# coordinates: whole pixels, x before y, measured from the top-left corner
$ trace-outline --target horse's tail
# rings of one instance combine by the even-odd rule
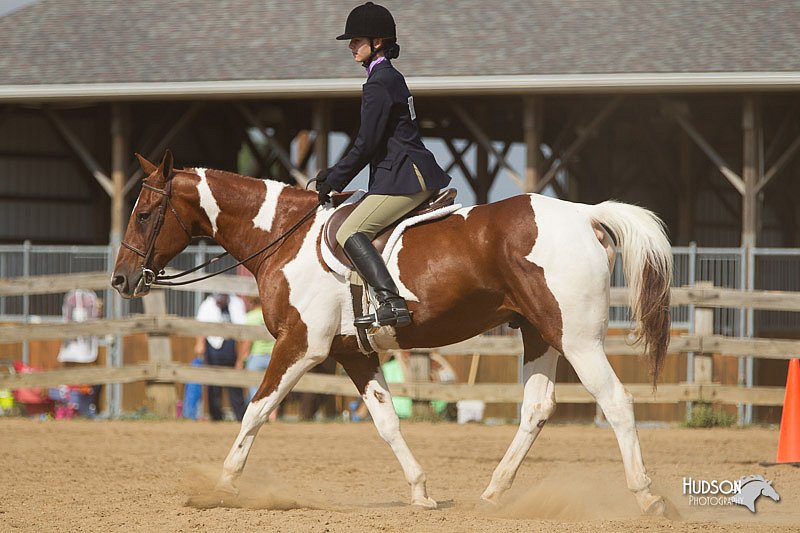
[[[629,301],[634,320],[637,324],[637,342],[643,340],[645,352],[649,355],[650,371],[654,388],[661,371],[669,343],[671,322],[670,313],[670,287],[673,265],[672,253],[663,222],[653,212],[638,206],[610,201],[588,207],[588,213],[593,220],[606,226],[614,235],[623,257],[623,271],[629,286]]]

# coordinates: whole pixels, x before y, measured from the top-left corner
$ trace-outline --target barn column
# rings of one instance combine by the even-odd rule
[[[316,137],[314,143],[314,153],[317,170],[321,170],[326,169],[330,166],[328,154],[329,150],[330,117],[330,109],[329,102],[325,100],[318,100],[314,102],[312,122],[312,126],[316,133]]]
[[[541,176],[542,158],[540,148],[539,148],[542,141],[543,107],[542,99],[540,96],[528,95],[523,98],[523,127],[524,141],[526,149],[526,163],[524,192],[528,193],[537,192],[537,186]]]
[[[742,125],[743,131],[743,179],[744,185],[742,211],[742,227],[741,246],[748,249],[756,246],[758,230],[758,194],[756,188],[759,179],[759,171],[758,114],[756,97],[752,95],[745,95],[743,105]]]
[[[111,139],[112,143],[111,150],[111,179],[112,183],[111,200],[111,225],[109,241],[115,248],[121,241],[124,230],[125,206],[124,206],[127,159],[126,155],[129,150],[128,128],[129,108],[127,104],[116,102],[111,106]]]

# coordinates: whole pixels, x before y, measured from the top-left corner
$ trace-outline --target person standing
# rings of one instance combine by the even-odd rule
[[[238,296],[221,293],[214,293],[206,298],[201,304],[197,313],[197,320],[204,322],[244,324],[245,319],[245,304]],[[197,336],[195,346],[195,355],[203,357],[206,364],[212,366],[235,367],[237,359],[236,348],[236,341],[232,339],[227,339],[217,336]],[[215,421],[223,420],[222,405],[222,387],[214,386],[208,386],[208,408],[211,419]],[[241,387],[227,387],[230,405],[237,420],[241,422],[245,409],[243,391]]]
[[[247,340],[240,341],[238,349],[238,355],[236,365],[236,369],[243,369],[255,371],[264,371],[268,366],[275,340],[266,338],[253,341]],[[244,300],[248,311],[245,317],[245,324],[264,327],[266,332],[266,328],[260,301],[258,297],[250,297]],[[259,387],[250,387],[248,401],[251,401],[256,392]]]

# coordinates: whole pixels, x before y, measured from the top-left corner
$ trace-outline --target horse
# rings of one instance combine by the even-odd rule
[[[755,505],[756,501],[761,495],[766,496],[777,502],[780,501],[780,496],[774,488],[771,481],[767,481],[763,476],[757,475],[745,476],[739,480],[740,488],[739,492],[729,499],[733,503],[747,507],[752,513],[756,513]]]
[[[644,514],[663,514],[664,499],[651,493],[634,419],[632,398],[616,376],[602,347],[608,324],[610,274],[617,254],[611,234],[617,239],[630,292],[632,315],[648,356],[654,388],[670,341],[669,290],[672,268],[671,248],[660,219],[644,208],[616,202],[585,205],[534,194],[522,194],[491,204],[462,208],[444,218],[406,229],[387,263],[414,317],[411,325],[391,332],[395,349],[439,347],[464,340],[507,322],[520,329],[524,348],[524,390],[519,429],[480,498],[490,506],[499,505],[502,494],[510,488],[520,464],[555,408],[554,382],[558,358],[565,357],[604,412],[618,439],[628,486]],[[405,442],[376,353],[360,353],[353,323],[353,304],[346,279],[326,266],[320,252],[321,232],[333,209],[317,205],[317,194],[275,181],[245,177],[224,171],[199,168],[174,169],[172,156],[168,151],[157,166],[138,155],[146,179],[132,211],[110,282],[123,298],[147,295],[156,274],[196,237],[210,237],[246,266],[256,278],[266,326],[276,340],[269,367],[249,405],[216,486],[221,494],[238,494],[237,484],[258,430],[303,374],[330,356],[340,363],[362,396],[380,436],[390,445],[410,486],[412,505],[435,509],[437,502],[428,496],[425,473]],[[266,243],[277,239],[281,242],[267,252],[250,257]]]

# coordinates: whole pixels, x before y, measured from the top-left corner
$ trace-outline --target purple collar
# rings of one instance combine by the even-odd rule
[[[386,60],[387,59],[383,56],[379,56],[370,63],[366,70],[367,70],[367,77],[370,75],[374,67],[378,64]]]

